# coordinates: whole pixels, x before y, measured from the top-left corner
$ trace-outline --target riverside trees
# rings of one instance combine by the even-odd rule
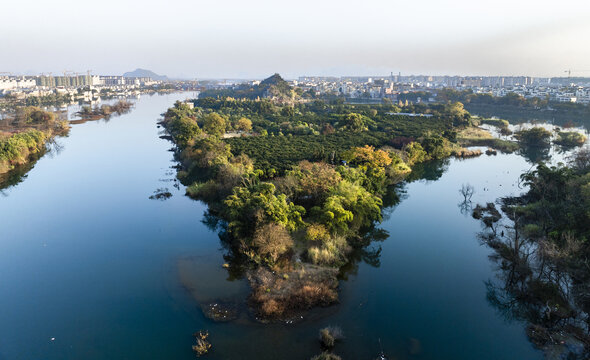
[[[511,220],[507,224],[499,221],[502,215],[491,202],[485,210],[495,211],[495,216],[480,216],[474,209],[474,217],[482,219],[490,231],[481,234],[481,239],[496,252],[490,258],[497,262],[500,282],[487,282],[489,301],[509,317],[526,321],[528,325],[527,333],[534,345],[553,353],[562,353],[561,358],[585,358],[580,354],[587,354],[590,349],[590,334],[588,330],[588,315],[590,311],[590,247],[588,241],[590,237],[590,171],[588,150],[582,149],[570,162],[568,166],[562,164],[550,167],[542,163],[537,165],[536,169],[520,176],[530,190],[521,197],[502,199],[502,212]]]
[[[0,174],[7,172],[15,167],[26,163],[31,155],[38,154],[44,152],[46,142],[56,135],[65,135],[69,130],[69,126],[66,121],[61,121],[57,119],[54,113],[46,111],[34,106],[18,107],[13,117],[6,119],[7,125],[0,127]],[[7,132],[2,132],[3,128]]]

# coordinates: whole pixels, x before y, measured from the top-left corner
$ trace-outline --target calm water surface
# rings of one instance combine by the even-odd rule
[[[218,235],[201,222],[207,207],[184,196],[184,187],[176,182],[171,144],[161,138],[156,123],[160,115],[178,99],[185,99],[189,94],[142,96],[131,113],[103,121],[74,125],[68,138],[60,139],[61,152],[41,158],[23,182],[0,193],[0,359],[192,359],[192,332],[208,328],[214,348],[209,359],[307,359],[319,352],[318,330],[325,325],[340,325],[346,337],[334,350],[345,359],[372,359],[379,351],[379,337],[385,352],[396,359],[539,359],[543,356],[527,340],[522,323],[508,321],[486,301],[485,281],[495,279],[495,270],[489,260],[490,249],[480,245],[475,236],[482,228],[479,222],[461,213],[459,188],[464,183],[475,185],[474,203],[488,202],[510,194],[519,194],[518,176],[532,166],[517,154],[448,161],[439,180],[417,180],[404,185],[400,204],[385,211],[386,217],[380,228],[389,231],[389,239],[371,246],[382,248],[378,266],[360,262],[341,283],[341,304],[312,312],[297,324],[260,325],[244,313],[234,323],[214,323],[204,317],[196,300],[207,301],[219,298],[244,298],[249,291],[243,280],[228,281]],[[159,188],[167,188],[174,196],[165,201],[147,199]]]

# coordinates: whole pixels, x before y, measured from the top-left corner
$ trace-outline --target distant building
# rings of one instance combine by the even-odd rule
[[[34,88],[36,85],[36,81],[32,78],[24,77],[8,76],[0,77],[0,91],[8,90],[25,89]]]

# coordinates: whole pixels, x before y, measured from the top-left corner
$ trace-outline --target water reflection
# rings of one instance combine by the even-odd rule
[[[523,146],[519,152],[527,161],[534,164],[542,162],[548,162],[551,158],[551,152],[550,154],[551,147],[549,146],[544,147],[534,146]],[[565,152],[560,152],[563,153]]]
[[[524,322],[529,339],[537,347],[543,350],[547,358],[572,359],[587,359],[590,355],[590,334],[588,321],[590,298],[590,277],[587,260],[583,260],[582,243],[576,239],[573,232],[565,232],[556,240],[540,234],[544,231],[533,220],[534,209],[527,213],[527,209],[536,206],[534,194],[539,192],[539,188],[546,189],[544,185],[533,185],[527,196],[520,197],[510,197],[497,200],[502,212],[498,211],[496,203],[489,203],[485,206],[478,205],[473,211],[473,217],[481,220],[485,229],[478,234],[479,240],[493,251],[488,257],[495,266],[496,279],[485,281],[487,300],[506,320]],[[543,205],[547,217],[553,222],[552,210]],[[559,184],[560,191],[566,191],[564,184]],[[549,197],[545,201],[551,202],[555,200]],[[544,182],[542,178],[535,182]],[[555,224],[561,224],[555,218]],[[527,179],[532,175],[522,176]],[[552,178],[554,182],[560,181]]]
[[[30,159],[27,163],[20,165],[16,166],[11,170],[3,174],[0,174],[0,192],[3,196],[7,196],[6,190],[12,187],[17,185],[25,180],[29,171],[33,169],[38,160],[39,160],[48,150],[36,153],[30,157]]]
[[[579,286],[574,285],[574,280],[564,268],[550,256],[545,244],[536,244],[519,234],[517,217],[512,225],[501,225],[504,229],[500,231],[485,231],[479,234],[480,240],[494,251],[489,257],[496,269],[496,279],[485,281],[487,301],[506,319],[512,321],[521,321],[527,324],[527,335],[534,344],[545,352],[548,359],[558,353],[558,358],[577,359],[588,359],[587,348],[590,335],[587,322],[588,296],[580,292]]]
[[[435,181],[441,178],[443,174],[447,171],[450,163],[450,159],[443,159],[441,160],[436,160],[418,164],[414,165],[411,172],[406,179],[407,182],[419,181],[420,180]]]

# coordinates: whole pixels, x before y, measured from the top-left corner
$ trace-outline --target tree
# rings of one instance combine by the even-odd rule
[[[201,131],[197,123],[193,119],[183,116],[179,118],[175,118],[168,124],[167,128],[169,132],[174,138],[178,145],[182,147],[185,146],[198,135]]]
[[[287,117],[293,117],[295,114],[294,108],[291,106],[284,106],[281,111],[281,115]]]
[[[570,132],[563,132],[559,131],[558,134],[557,139],[553,142],[564,147],[568,147],[583,146],[587,139],[585,135],[574,131]]]
[[[466,126],[470,124],[470,120],[471,116],[464,108],[463,103],[459,102],[455,102],[445,105],[445,111],[452,120],[453,121],[453,125],[458,126]]]
[[[363,187],[358,184],[343,180],[333,189],[323,205],[323,220],[327,227],[332,231],[345,233],[349,230],[349,226],[353,223],[355,228],[368,224],[373,220],[380,220],[382,200],[368,191]]]
[[[392,160],[386,152],[382,150],[377,150],[372,146],[366,145],[363,147],[356,147],[351,149],[343,154],[343,158],[351,164],[359,165],[364,165],[368,167],[375,168],[383,168],[390,164],[391,164]]]
[[[291,183],[294,185],[293,194],[295,198],[306,198],[311,202],[323,201],[327,192],[341,180],[341,175],[336,171],[334,166],[321,162],[314,163],[307,161],[301,161],[298,165],[293,167],[293,170],[287,172],[287,183]]]
[[[247,118],[243,117],[238,120],[237,129],[246,132],[248,132],[252,130],[252,121]]]
[[[361,114],[355,113],[350,113],[345,115],[344,119],[343,119],[346,127],[351,130],[356,132],[360,132],[361,131],[366,130],[366,123],[364,118]]]
[[[268,223],[256,229],[253,238],[252,245],[257,248],[259,254],[269,265],[273,266],[278,261],[279,257],[288,252],[293,246],[293,240],[284,226],[273,223]]]
[[[472,201],[470,200],[475,192],[475,191],[473,186],[469,184],[463,184],[459,192],[461,193],[461,194],[464,198],[464,202]]]
[[[551,136],[551,132],[541,127],[534,127],[530,129],[518,131],[515,135],[521,144],[530,147],[543,147],[541,148],[549,147],[550,143]]]
[[[403,151],[406,153],[407,159],[406,161],[408,165],[412,166],[412,165],[426,161],[428,159],[428,155],[420,143],[416,142],[412,142],[403,147]]]
[[[269,222],[273,222],[283,226],[292,231],[304,224],[302,217],[305,213],[305,209],[301,206],[298,206],[287,200],[284,194],[275,195],[275,187],[272,183],[262,182],[248,187],[235,187],[232,195],[228,196],[225,201],[230,221],[230,230],[234,230],[242,234],[247,233],[257,226]]]
[[[187,147],[181,154],[181,159],[190,159],[198,166],[202,168],[207,168],[211,167],[215,168],[219,166],[227,163],[232,156],[229,145],[217,138],[211,137],[199,140],[194,147]]]
[[[449,156],[451,152],[448,142],[445,138],[439,135],[428,134],[428,135],[424,137],[421,143],[422,147],[431,158],[436,159],[441,159]]]
[[[220,137],[225,133],[226,127],[226,122],[223,117],[216,113],[211,113],[204,116],[203,121],[203,129],[207,134]]]
[[[367,179],[361,184],[368,190],[374,193],[379,193],[385,190],[387,176],[386,169],[392,162],[391,158],[384,150],[376,150],[371,146],[367,145],[363,147],[356,147],[347,151],[343,154],[343,158],[350,163],[348,164],[355,165],[363,172]]]

